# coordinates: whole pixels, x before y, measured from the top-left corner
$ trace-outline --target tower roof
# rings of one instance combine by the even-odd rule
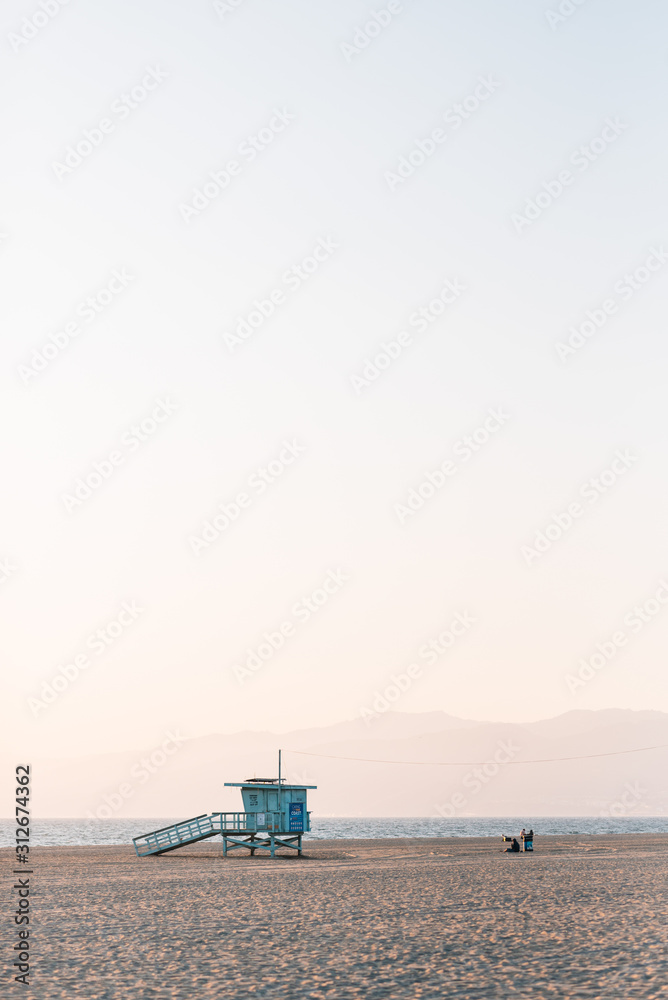
[[[279,787],[278,779],[261,779],[252,778],[242,782],[224,782],[225,787],[260,788],[279,789],[317,789],[316,785],[288,784],[282,779]]]

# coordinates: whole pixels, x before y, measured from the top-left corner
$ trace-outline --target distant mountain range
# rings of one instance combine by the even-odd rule
[[[224,782],[277,775],[277,748],[283,749],[283,775],[292,782],[318,785],[317,791],[309,793],[309,809],[321,816],[527,816],[527,822],[540,815],[668,815],[668,748],[613,756],[589,756],[668,743],[668,714],[656,711],[579,710],[534,723],[508,724],[457,719],[442,712],[416,713],[387,712],[367,724],[363,719],[282,734],[248,731],[182,740],[180,733],[165,734],[164,747],[148,747],[145,753],[121,753],[34,762],[34,814],[38,817],[188,817],[214,810],[240,809],[239,789],[224,788]],[[518,761],[567,757],[584,759],[522,764]],[[438,762],[463,762],[454,767]]]

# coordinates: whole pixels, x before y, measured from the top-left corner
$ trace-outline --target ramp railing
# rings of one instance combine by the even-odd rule
[[[216,815],[202,814],[191,819],[133,838],[133,842],[137,855],[141,857],[146,855],[164,852],[186,844],[195,842],[220,833],[220,827],[216,822]]]
[[[140,857],[155,854],[160,854],[220,834],[235,834],[276,833],[281,832],[282,818],[280,812],[251,813],[243,812],[217,812],[210,814],[205,814],[132,838],[136,853]]]

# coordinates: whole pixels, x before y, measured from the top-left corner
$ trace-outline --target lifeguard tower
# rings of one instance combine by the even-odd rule
[[[307,791],[318,786],[294,785],[285,784],[283,779],[270,779],[254,778],[242,783],[225,782],[226,787],[240,787],[245,810],[243,814],[247,828],[246,832],[223,830],[223,856],[230,850],[241,847],[248,847],[252,856],[258,850],[269,850],[273,858],[277,846],[295,849],[300,856],[302,835],[310,830],[310,814],[307,810]]]
[[[310,814],[307,810],[307,791],[318,786],[288,784],[280,776],[280,755],[279,751],[279,778],[251,778],[242,783],[226,782],[225,787],[241,787],[244,812],[217,812],[206,814],[133,838],[133,843],[138,857],[163,854],[181,847],[219,835],[223,838],[223,855],[227,856],[229,850],[248,848],[252,857],[256,850],[268,851],[273,858],[277,848],[295,849],[300,857],[302,853],[302,835],[310,831]]]

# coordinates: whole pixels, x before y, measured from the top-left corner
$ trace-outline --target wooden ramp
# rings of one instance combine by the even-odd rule
[[[214,813],[209,815],[205,814],[133,838],[133,842],[137,856],[141,857],[163,854],[183,846],[221,834],[221,813]]]

